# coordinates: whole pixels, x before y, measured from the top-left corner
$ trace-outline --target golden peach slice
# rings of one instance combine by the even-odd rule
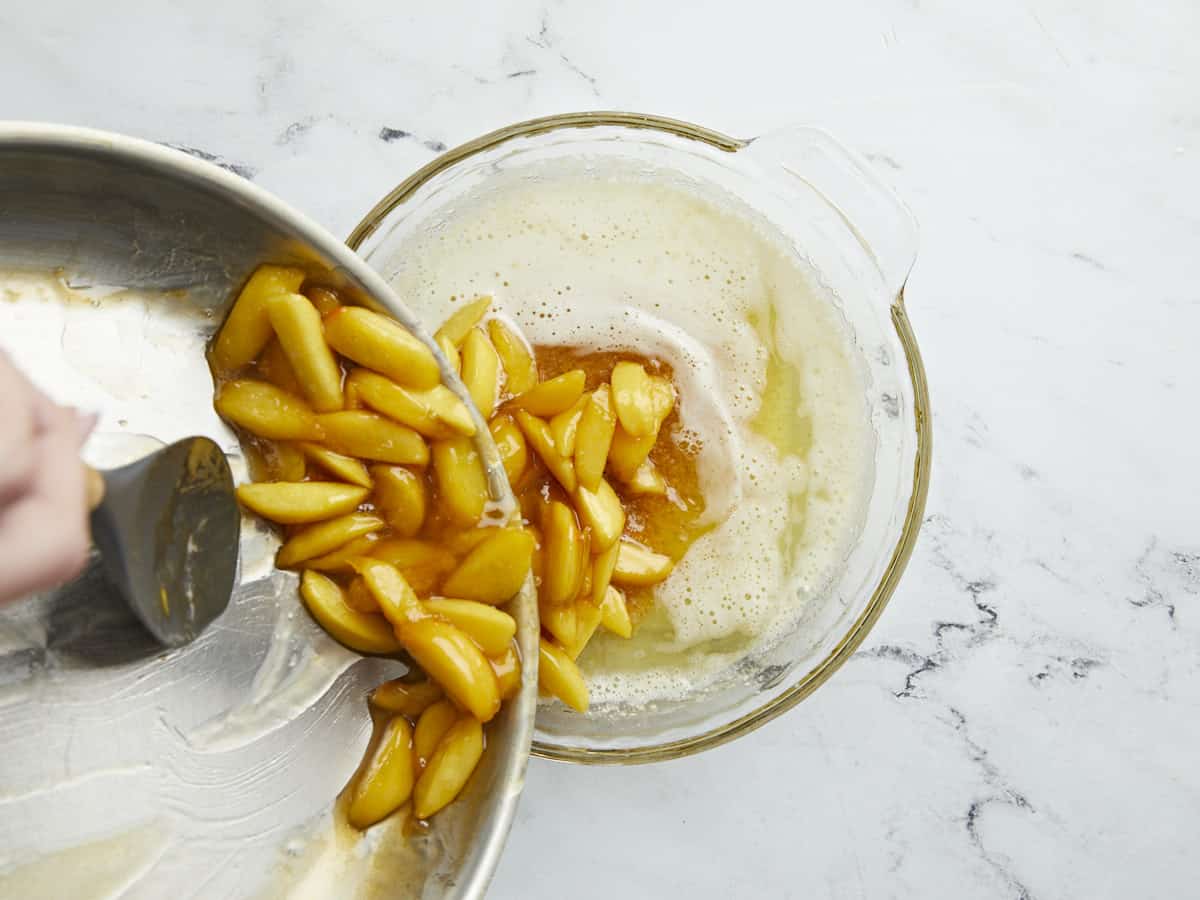
[[[566,491],[573,492],[577,484],[573,461],[559,453],[547,423],[523,410],[518,410],[516,414],[518,424],[528,443]]]
[[[530,570],[535,538],[526,530],[515,528],[499,529],[470,552],[444,582],[441,590],[449,596],[491,604],[506,603],[519,591]]]
[[[583,393],[586,377],[582,370],[576,368],[539,384],[514,398],[511,402],[512,406],[539,417],[548,417],[556,415],[572,406]]]
[[[631,618],[627,606],[624,594],[614,586],[609,585],[606,590],[604,599],[600,606],[601,622],[605,629],[623,638],[631,638],[633,630]]]
[[[395,627],[424,618],[428,615],[413,589],[397,567],[379,560],[364,558],[354,564],[367,589],[375,600],[381,613]]]
[[[624,529],[626,518],[625,512],[617,495],[608,482],[602,479],[597,490],[593,492],[579,486],[573,496],[574,504],[582,523],[592,531],[592,552],[599,552],[608,549],[619,539]]]
[[[670,413],[676,403],[676,391],[673,384],[667,379],[660,376],[649,376],[651,399],[651,409],[655,422],[653,431],[657,433],[664,421]]]
[[[542,579],[540,595],[549,606],[562,606],[574,600],[579,583],[579,575],[582,559],[586,559],[582,538],[576,520],[576,514],[570,507],[558,501],[552,501],[548,506],[542,523],[545,542]]]
[[[572,660],[577,660],[591,640],[601,621],[601,611],[599,607],[593,604],[589,598],[581,598],[575,603],[576,615],[576,635],[571,645],[563,647]]]
[[[359,612],[366,613],[380,613],[380,608],[377,600],[367,587],[365,581],[359,576],[355,576],[345,590],[345,597],[347,605]],[[351,571],[353,567],[348,567]]]
[[[493,418],[489,426],[489,430],[496,445],[510,485],[515,485],[525,471],[528,464],[528,450],[525,437],[510,417],[505,414]]]
[[[262,379],[292,394],[299,396],[303,395],[303,389],[297,376],[282,347],[277,339],[272,339],[264,349],[255,364],[255,370]]]
[[[417,769],[424,769],[447,731],[461,716],[458,707],[448,700],[440,700],[427,707],[422,713],[416,724],[413,745],[413,755]]]
[[[435,335],[435,341],[447,359],[451,369],[456,373],[461,375],[461,370],[462,364],[460,354],[457,348],[449,338],[444,335]]]
[[[494,606],[475,601],[436,597],[425,601],[423,605],[426,611],[455,625],[470,637],[487,656],[491,657],[501,654],[509,647],[516,632],[516,623],[512,616]]]
[[[420,389],[429,389],[440,383],[441,374],[432,351],[400,324],[384,315],[359,307],[344,306],[334,311],[323,320],[326,341],[337,352],[359,364],[388,377],[400,385]]]
[[[413,660],[434,680],[438,682],[449,697],[480,721],[489,721],[499,709],[500,701],[496,677],[487,659],[474,642],[462,631],[449,623],[433,618],[427,618],[412,622],[404,622],[396,626],[396,635]]]
[[[655,552],[632,540],[623,538],[619,545],[620,549],[612,576],[612,582],[627,586],[650,586],[663,581],[672,571],[674,564],[670,557]]]
[[[467,555],[482,543],[495,535],[497,531],[495,527],[480,526],[459,531],[453,534],[441,538],[442,545],[457,557],[461,558]]]
[[[365,371],[370,371],[365,369],[355,368],[350,374],[343,383],[343,409],[350,410],[356,410],[365,408],[365,404],[360,395],[357,382],[353,380],[354,372]]]
[[[576,444],[576,436],[578,427],[584,407],[588,400],[587,394],[579,398],[572,406],[551,418],[548,423],[552,438],[559,454],[568,459],[572,458]]]
[[[589,704],[588,690],[582,674],[577,665],[563,649],[542,637],[539,644],[539,684],[543,690],[561,700],[567,705],[579,712],[586,712]]]
[[[340,299],[334,291],[325,287],[313,285],[305,288],[304,294],[322,317],[327,316],[342,306]]]
[[[378,414],[361,410],[349,410],[318,415],[319,427],[325,431],[325,444],[336,452],[355,457],[396,464],[426,465],[429,460],[429,449],[424,440],[416,431]]]
[[[510,644],[504,653],[488,657],[497,679],[500,696],[502,701],[510,699],[520,691],[522,671],[521,661],[514,646]]]
[[[638,468],[631,479],[625,482],[625,486],[632,495],[666,495],[667,485],[665,479],[650,460],[646,459]]]
[[[215,367],[220,374],[229,374],[246,365],[256,358],[270,340],[273,334],[267,310],[267,302],[276,294],[298,291],[305,277],[304,272],[297,268],[263,265],[256,269],[238,295],[214,343],[213,356]]]
[[[616,541],[608,548],[595,556],[592,565],[592,590],[591,597],[594,605],[602,605],[612,577],[620,550],[620,542]]]
[[[297,445],[305,457],[315,463],[327,472],[347,482],[369,488],[373,486],[366,466],[357,459],[334,451],[319,444],[308,442],[302,442]]]
[[[623,361],[617,363],[612,370],[611,380],[613,403],[618,420],[625,431],[633,437],[643,437],[652,435],[657,431],[656,400],[649,376],[642,365],[634,362]]]
[[[399,569],[414,590],[420,595],[427,595],[436,590],[448,573],[455,569],[456,560],[452,553],[438,543],[412,538],[390,538],[379,541],[372,549],[370,555],[393,565]]]
[[[288,539],[279,550],[276,559],[276,565],[281,568],[290,568],[306,560],[326,554],[365,534],[381,529],[386,524],[376,515],[356,512],[307,526]]]
[[[304,564],[306,569],[343,574],[354,571],[351,562],[361,557],[368,556],[380,540],[379,532],[369,532],[349,542],[329,553],[306,560]]]
[[[414,815],[419,819],[426,819],[438,812],[456,798],[465,786],[478,764],[484,749],[483,731],[480,722],[470,717],[461,717],[448,731],[417,781],[414,792],[413,807]]]
[[[612,408],[610,387],[603,385],[588,395],[576,432],[574,451],[575,471],[579,485],[589,490],[596,490],[604,472],[616,427],[616,419]]]
[[[407,802],[412,794],[415,778],[413,762],[413,731],[408,721],[401,716],[396,716],[389,721],[366,769],[356,784],[351,796],[347,814],[351,825],[361,830],[375,824],[394,812]]]
[[[486,476],[480,456],[472,440],[465,437],[455,437],[434,442],[432,452],[435,480],[437,488],[437,501],[449,519],[462,525],[473,525],[481,518],[490,496]]]
[[[576,608],[574,603],[555,606],[548,604],[543,598],[539,597],[539,620],[542,628],[560,644],[564,647],[574,642],[578,630]]]
[[[429,680],[409,682],[397,678],[380,684],[370,695],[370,703],[380,709],[416,719],[430,706],[444,697],[444,692],[436,682]]]
[[[349,375],[346,382],[347,390],[354,389],[359,400],[368,407],[430,438],[442,438],[457,435],[473,435],[476,429],[468,408],[452,391],[441,384],[427,390],[405,388],[385,377],[360,367]]]
[[[575,598],[579,599],[590,596],[592,577],[591,550],[593,542],[593,533],[585,528],[582,532],[583,549],[579,558],[579,565],[574,592]]]
[[[277,481],[294,482],[303,481],[307,473],[305,457],[299,445],[292,442],[270,442],[264,441],[258,446],[272,479]]]
[[[259,437],[277,440],[320,440],[324,433],[312,409],[299,397],[282,390],[268,383],[248,380],[236,380],[222,383],[217,391],[214,404],[218,413],[225,419]]]
[[[334,482],[271,482],[244,484],[237,488],[237,496],[242,505],[265,518],[284,524],[302,524],[320,521],[351,512],[365,500],[369,493],[366,488]]]
[[[608,460],[608,468],[619,481],[628,482],[635,476],[640,466],[645,462],[657,439],[656,434],[635,438],[618,425],[614,433],[610,448]]]
[[[351,649],[361,653],[390,655],[399,652],[401,645],[389,623],[381,615],[361,613],[347,606],[342,589],[330,578],[307,569],[301,577],[300,593],[305,605],[321,627],[333,638]]]
[[[494,347],[481,329],[473,327],[467,334],[461,349],[462,365],[461,376],[474,404],[485,419],[490,418],[495,408],[498,399],[501,364],[500,359]]]
[[[454,347],[461,347],[470,331],[479,323],[486,314],[492,301],[491,296],[483,296],[467,304],[453,313],[435,333],[435,339],[446,338]]]
[[[305,396],[316,411],[323,412],[341,410],[343,402],[341,370],[324,338],[321,315],[306,297],[297,293],[282,293],[271,296],[267,304],[269,320]]]
[[[399,466],[376,465],[371,468],[371,475],[375,485],[373,495],[376,511],[384,518],[395,534],[402,538],[412,537],[417,534],[425,520],[427,508],[427,493],[425,481],[406,468]]]
[[[537,384],[538,378],[537,367],[530,349],[522,337],[500,319],[492,319],[487,324],[489,337],[501,361],[505,374],[505,390],[512,395],[518,395],[527,392]]]

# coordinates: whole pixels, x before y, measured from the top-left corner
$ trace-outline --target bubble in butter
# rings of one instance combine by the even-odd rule
[[[607,635],[592,642],[581,659],[595,704],[632,706],[681,697],[701,687],[756,647],[778,638],[835,578],[859,529],[872,479],[873,434],[868,418],[863,365],[843,319],[790,249],[746,211],[645,172],[591,169],[587,176],[543,166],[533,172],[517,169],[490,176],[478,194],[428,222],[391,254],[385,271],[396,291],[428,322],[440,321],[461,303],[484,293],[537,344],[567,344],[598,349],[628,348],[670,362],[678,380],[681,426],[702,445],[697,465],[711,529],[693,545],[670,577],[655,589],[655,609],[630,642]]]

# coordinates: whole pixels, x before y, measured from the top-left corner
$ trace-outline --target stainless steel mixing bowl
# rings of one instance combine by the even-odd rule
[[[396,660],[362,659],[326,637],[297,602],[294,576],[271,567],[275,538],[257,522],[244,522],[239,581],[229,611],[191,646],[166,652],[143,633],[95,567],[71,587],[0,609],[0,896],[244,897],[295,896],[479,897],[485,890],[514,815],[530,746],[536,686],[530,667],[521,692],[490,729],[486,760],[460,801],[436,819],[430,831],[405,840],[395,827],[375,830],[363,841],[336,825],[332,801],[352,777],[370,736],[366,691],[404,667]],[[234,291],[257,264],[268,261],[302,265],[368,305],[385,309],[433,346],[425,330],[374,272],[335,238],[261,189],[219,168],[158,145],[89,130],[34,124],[0,124],[0,345],[56,400],[101,413],[99,428],[84,454],[93,465],[111,466],[190,433],[211,436],[230,454],[236,473],[246,474],[234,435],[214,414],[204,349]],[[536,610],[528,587],[515,604],[523,656],[536,658]],[[478,429],[480,449],[491,470],[494,498],[513,501],[487,428]],[[456,375],[446,383],[466,397]]]

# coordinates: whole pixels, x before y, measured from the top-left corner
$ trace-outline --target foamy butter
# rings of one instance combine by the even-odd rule
[[[632,350],[671,363],[679,392],[680,425],[702,443],[697,467],[711,530],[695,542],[669,578],[655,589],[656,609],[629,642],[607,635],[595,638],[581,659],[595,704],[633,704],[683,696],[702,686],[751,650],[778,637],[836,576],[859,526],[871,477],[870,435],[862,368],[844,322],[799,262],[768,228],[732,206],[646,174],[613,172],[604,177],[545,171],[507,173],[399,249],[391,284],[429,323],[439,322],[461,303],[485,293],[535,343]]]

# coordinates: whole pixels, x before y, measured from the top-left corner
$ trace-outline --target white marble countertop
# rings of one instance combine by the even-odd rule
[[[501,898],[953,897],[957,898],[1178,897],[1196,894],[1200,726],[1200,287],[1194,270],[1200,238],[1200,8],[1192,0],[998,3],[913,0],[854,0],[846,4],[561,2],[198,4],[193,15],[163,12],[168,4],[23,4],[0,12],[0,117],[56,120],[113,129],[206,152],[345,234],[387,189],[443,148],[519,118],[591,107],[664,113],[744,136],[796,121],[822,125],[870,157],[910,204],[922,226],[922,250],[906,296],[929,370],[935,421],[935,468],[925,528],[905,580],[862,650],[808,702],[749,737],[697,758],[644,768],[590,770],[536,761],[492,895]]]

